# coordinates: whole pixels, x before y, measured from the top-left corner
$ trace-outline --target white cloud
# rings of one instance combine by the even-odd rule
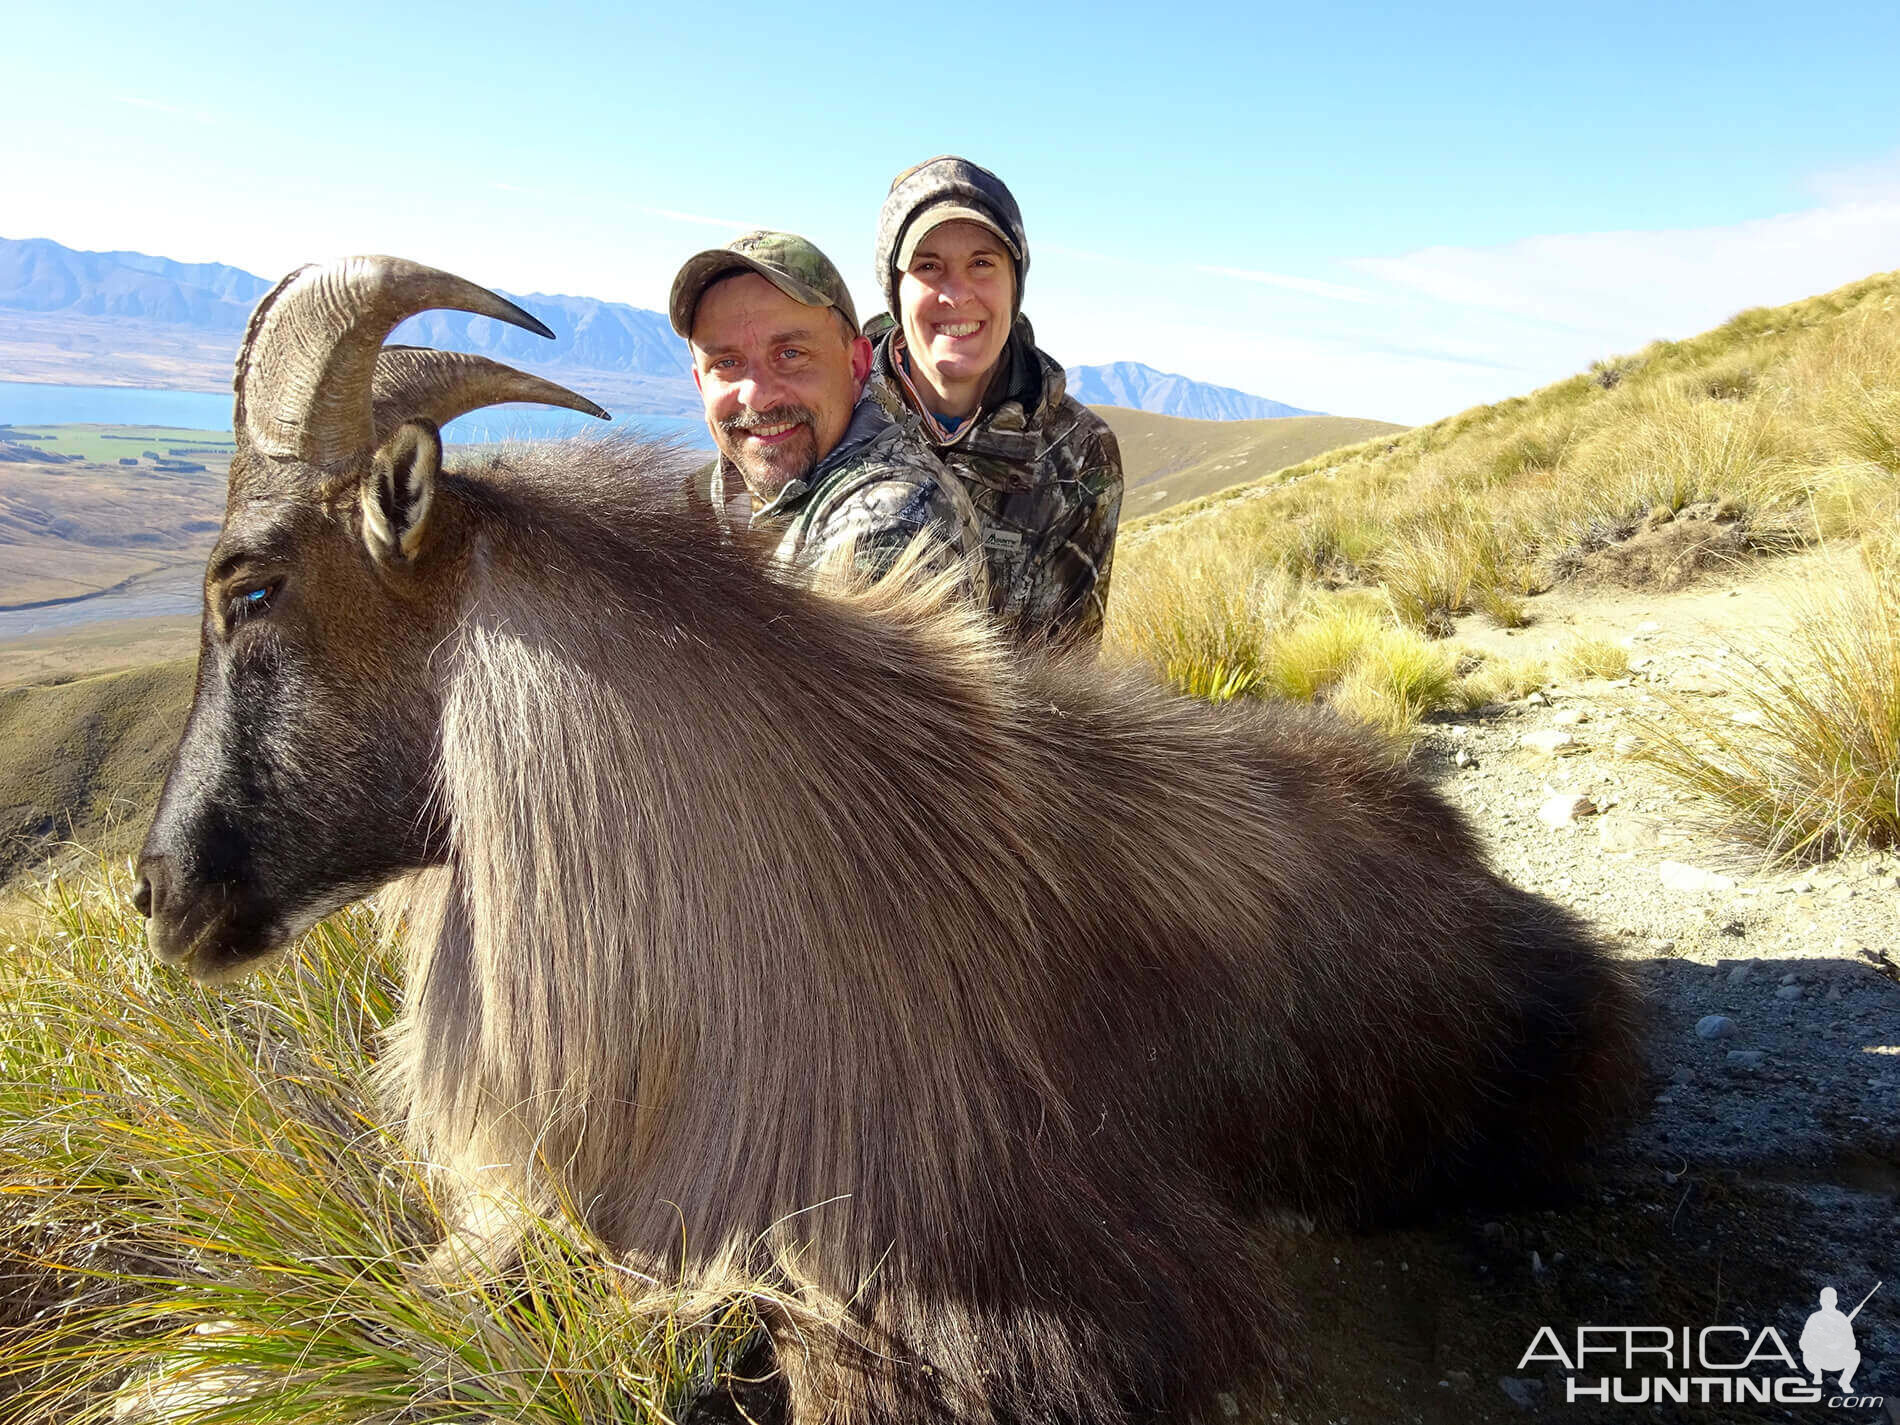
[[[1882,194],[1723,227],[1538,236],[1493,248],[1428,248],[1397,258],[1361,258],[1348,265],[1403,290],[1444,304],[1508,314],[1615,346],[1639,345],[1658,336],[1683,337],[1705,329],[1748,307],[1780,304],[1827,290],[1891,266],[1900,256],[1900,186]]]
[[[1310,408],[1408,421],[1428,421],[1537,388],[1655,339],[1691,337],[1750,307],[1778,305],[1830,290],[1900,264],[1900,160],[1821,175],[1810,186],[1834,197],[1813,207],[1718,227],[1537,235],[1489,247],[1428,247],[1393,257],[1363,256],[1342,262],[1364,285],[1346,285],[1274,273],[1209,266],[1178,269],[1181,279],[1148,287],[1103,312],[1098,278],[1070,271],[1044,289],[1037,331],[1053,351],[1080,362],[1129,359]],[[1324,307],[1290,306],[1258,289],[1265,286],[1335,299]]]

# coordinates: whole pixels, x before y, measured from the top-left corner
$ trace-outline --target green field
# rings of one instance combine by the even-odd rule
[[[54,455],[78,455],[90,462],[112,464],[124,457],[138,457],[144,449],[154,449],[164,456],[171,447],[217,450],[228,454],[233,448],[232,432],[165,427],[80,424],[0,427],[0,440],[7,439],[8,431],[46,439],[23,442]],[[179,457],[207,461],[216,457],[199,456]]]

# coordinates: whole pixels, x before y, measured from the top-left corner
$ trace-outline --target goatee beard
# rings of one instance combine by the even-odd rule
[[[764,411],[746,410],[714,423],[721,437],[722,454],[743,478],[748,489],[768,502],[776,497],[792,480],[806,477],[816,462],[806,452],[815,452],[816,414],[804,406],[786,405]],[[785,444],[766,450],[746,451],[745,437],[748,432],[789,423],[804,426],[810,445],[797,440],[796,433],[786,433]],[[781,458],[791,460],[793,469],[779,463]]]

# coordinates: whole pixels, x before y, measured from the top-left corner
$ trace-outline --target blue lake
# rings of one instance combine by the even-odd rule
[[[0,381],[0,425],[92,424],[173,427],[192,430],[229,432],[233,398],[227,393],[58,385]],[[712,449],[703,421],[679,417],[619,414],[608,424],[569,411],[515,406],[491,408],[460,418],[443,429],[448,441],[468,444],[507,440],[556,438],[579,433],[630,433],[674,441],[691,449]],[[42,634],[106,619],[128,619],[198,613],[201,596],[198,570],[160,573],[124,589],[39,608],[0,610],[0,640]]]
[[[21,426],[82,423],[165,426],[211,431],[230,431],[233,399],[229,393],[61,385],[0,381],[0,423]],[[618,413],[609,425],[571,411],[525,407],[498,407],[472,413],[445,426],[444,436],[452,442],[481,443],[507,439],[547,439],[582,433],[633,431],[657,438],[671,438],[698,450],[712,448],[703,423],[696,418]]]

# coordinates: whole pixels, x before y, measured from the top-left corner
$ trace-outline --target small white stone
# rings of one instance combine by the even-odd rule
[[[1552,729],[1524,734],[1520,738],[1520,747],[1547,755],[1565,755],[1578,749],[1578,742],[1574,735],[1563,730]]]
[[[1726,891],[1734,889],[1735,882],[1730,878],[1673,860],[1665,860],[1659,867],[1660,878],[1666,889],[1682,892]]]
[[[1554,827],[1572,826],[1577,817],[1596,814],[1596,807],[1589,797],[1575,793],[1561,793],[1547,799],[1539,806],[1537,814],[1542,821]]]
[[[1624,852],[1660,846],[1662,839],[1660,826],[1650,818],[1618,810],[1614,815],[1606,815],[1598,824],[1599,847],[1608,852]]]

